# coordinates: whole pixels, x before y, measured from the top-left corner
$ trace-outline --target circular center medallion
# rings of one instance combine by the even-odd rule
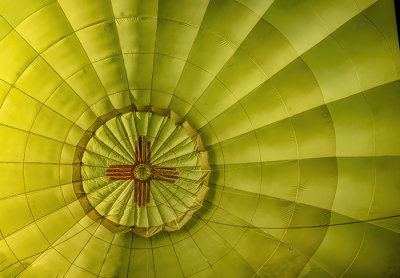
[[[203,145],[199,134],[185,121],[169,110],[155,108],[150,106],[139,109],[130,107],[101,116],[86,132],[76,147],[75,155],[76,165],[73,172],[74,190],[84,210],[92,219],[99,221],[112,232],[133,231],[138,234],[147,237],[152,235],[164,229],[169,231],[181,228],[190,218],[193,213],[200,208],[208,190],[208,183],[210,172],[207,153]]]
[[[134,176],[135,178],[143,181],[143,180],[147,180],[151,175],[151,170],[149,166],[145,164],[138,164],[134,169]]]

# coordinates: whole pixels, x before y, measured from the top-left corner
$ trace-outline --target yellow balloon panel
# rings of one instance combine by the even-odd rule
[[[399,277],[400,245],[400,178],[398,169],[400,150],[400,56],[394,0],[287,1],[235,0],[120,0],[78,1],[16,0],[0,2],[0,277],[386,277]],[[146,136],[151,147],[150,161],[165,171],[152,185],[150,201],[141,206],[135,198],[135,180],[148,174],[128,169],[138,162],[139,136]],[[109,219],[136,228],[146,226],[152,235],[136,233],[131,229],[107,229]],[[195,209],[185,212],[197,195],[205,199]],[[125,165],[111,176],[108,167]],[[181,213],[186,222],[180,226],[176,222]],[[194,185],[205,182],[206,188],[198,191]],[[179,179],[168,168],[177,168]]]

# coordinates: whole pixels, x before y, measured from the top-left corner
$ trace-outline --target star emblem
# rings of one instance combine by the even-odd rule
[[[179,176],[179,174],[174,167],[166,167],[158,165],[153,165],[151,162],[151,143],[147,140],[146,136],[139,136],[137,141],[135,141],[135,148],[134,152],[135,163],[132,165],[127,164],[117,165],[110,165],[108,169],[106,169],[106,175],[111,181],[124,180],[134,180],[134,201],[141,207],[150,202],[150,191],[151,181],[154,180],[163,181],[171,183],[175,183]]]

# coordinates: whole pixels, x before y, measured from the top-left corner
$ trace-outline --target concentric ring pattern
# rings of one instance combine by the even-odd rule
[[[398,277],[400,273],[400,170],[400,56],[393,0],[343,0],[327,1],[305,0],[53,0],[1,0],[0,5],[0,277],[327,277]],[[146,238],[130,230],[116,232],[107,228],[103,218],[94,219],[81,203],[81,196],[74,186],[84,179],[75,179],[74,168],[83,161],[76,160],[76,152],[84,135],[101,117],[128,107],[156,107],[173,112],[201,136],[211,169],[208,192],[200,209],[177,231],[161,231]],[[84,162],[106,167],[104,181],[113,177],[131,178],[134,162],[110,164],[99,158],[84,156]],[[155,199],[147,201],[147,182],[150,166],[146,163],[132,175],[141,182],[143,206],[150,208]],[[123,145],[125,141],[121,138],[112,142]]]
[[[153,107],[138,107],[131,106],[100,117],[85,133],[76,148],[75,155],[75,163],[73,171],[74,190],[84,210],[94,221],[98,221],[113,233],[131,231],[139,235],[149,237],[162,230],[172,231],[180,229],[201,206],[208,189],[208,182],[210,174],[207,152],[204,147],[200,136],[190,125],[187,121],[183,121],[174,112]]]

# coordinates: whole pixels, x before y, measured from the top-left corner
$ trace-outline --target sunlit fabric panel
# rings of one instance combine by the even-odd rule
[[[400,54],[394,0],[286,1],[282,0],[0,0],[0,277],[189,277],[193,278],[212,277],[400,277]]]

